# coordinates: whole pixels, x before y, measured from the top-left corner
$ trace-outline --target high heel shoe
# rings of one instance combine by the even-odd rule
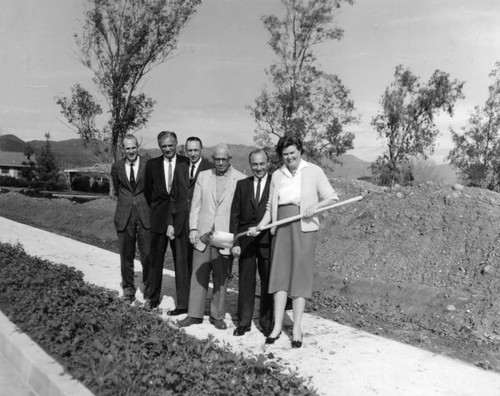
[[[279,339],[279,338],[281,334],[281,330],[280,333],[275,337],[267,337],[265,341],[265,344],[274,344],[277,339]]]
[[[292,348],[301,348],[302,344],[302,341],[303,337],[302,336],[300,340],[292,340],[291,344]]]

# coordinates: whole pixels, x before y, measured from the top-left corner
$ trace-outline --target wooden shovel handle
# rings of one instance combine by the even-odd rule
[[[342,201],[336,203],[316,210],[314,211],[314,215],[333,208],[354,202],[361,200],[364,197],[360,196],[357,196],[352,198]],[[289,223],[299,219],[303,218],[303,213],[298,215],[292,216],[269,224],[260,228],[261,231],[277,226]],[[235,239],[236,239],[247,234],[247,232],[236,234]]]

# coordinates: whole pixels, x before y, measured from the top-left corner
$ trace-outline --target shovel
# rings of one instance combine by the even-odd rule
[[[238,238],[247,235],[247,231],[235,235],[231,233],[220,231],[212,231],[201,235],[200,240],[205,244],[220,248],[230,249]],[[260,228],[261,231],[277,226],[289,223],[302,218],[302,214],[292,216],[269,224]],[[361,200],[363,196],[357,196],[322,208],[320,208],[314,212],[315,215],[324,211],[343,205]]]

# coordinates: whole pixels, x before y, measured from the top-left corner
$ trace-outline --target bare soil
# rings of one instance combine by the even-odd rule
[[[363,201],[341,207],[323,215],[316,264],[315,291],[306,308],[309,312],[380,335],[473,363],[484,368],[500,372],[500,280],[499,255],[500,194],[484,190],[429,183],[409,188],[384,188],[360,181],[333,179],[332,183],[342,199],[363,195]],[[100,199],[78,204],[65,199],[34,198],[17,193],[0,194],[0,215],[5,217],[66,235],[116,252],[116,235],[113,224],[115,202],[109,199]],[[231,285],[236,286],[237,273]]]

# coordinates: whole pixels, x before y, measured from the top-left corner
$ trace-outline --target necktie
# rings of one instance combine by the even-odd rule
[[[190,176],[190,180],[192,180],[194,177],[194,172],[195,166],[193,163],[191,166],[190,174],[189,178]]]
[[[168,184],[167,189],[169,193],[171,192],[172,182],[172,162],[169,158],[168,163]]]
[[[261,179],[259,178],[258,180],[256,192],[255,197],[255,206],[258,206],[260,199],[261,183]]]
[[[132,162],[130,165],[130,179],[129,177],[130,184],[133,190],[135,187],[136,182],[135,178],[133,164]]]

